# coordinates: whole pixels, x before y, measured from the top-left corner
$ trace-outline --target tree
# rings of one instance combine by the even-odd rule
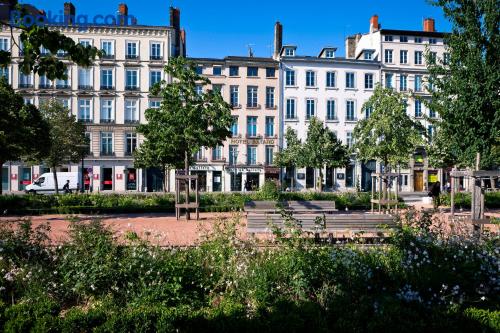
[[[303,145],[302,152],[304,166],[311,167],[319,170],[318,188],[322,192],[323,176],[323,167],[345,167],[349,164],[350,160],[347,148],[337,139],[335,134],[318,119],[313,116],[310,120],[306,140]]]
[[[452,166],[471,167],[475,165],[477,152],[481,154],[481,168],[486,169],[494,168],[500,166],[499,144],[500,146],[500,89],[500,37],[499,33],[500,17],[500,4],[498,0],[433,0],[431,3],[442,8],[445,16],[452,24],[452,33],[445,36],[446,51],[449,57],[433,62],[427,54],[429,77],[429,81],[433,87],[429,107],[439,114],[440,120],[436,121],[437,129],[435,139],[429,151],[434,161],[444,166]]]
[[[157,108],[151,108],[146,111],[145,116],[148,123],[138,126],[138,132],[144,135],[145,140],[153,142],[136,152],[136,160],[149,161],[149,162],[161,160],[167,165],[179,166],[179,162],[183,161],[185,174],[189,175],[189,167],[192,162],[192,156],[203,147],[210,148],[221,145],[223,141],[231,135],[230,127],[233,122],[230,105],[224,101],[220,93],[212,90],[200,93],[197,90],[197,86],[204,86],[210,83],[209,80],[197,74],[195,64],[183,58],[172,58],[164,69],[166,76],[172,78],[171,84],[164,81],[154,86],[151,91],[153,95],[159,96],[162,100],[161,106]],[[189,182],[186,181],[186,202],[189,202]],[[149,159],[154,154],[159,154],[162,158]],[[186,218],[189,219],[189,210],[186,210]]]
[[[287,168],[298,167],[302,167],[302,142],[298,139],[297,132],[290,127],[288,127],[285,133],[284,138],[286,143],[286,147],[279,152],[277,152],[274,159],[274,163],[278,166]],[[291,187],[294,188],[294,182],[293,184],[294,177],[292,177]]]
[[[422,133],[426,131],[421,124],[411,119],[406,112],[405,99],[405,95],[389,88],[383,88],[378,84],[373,94],[370,98],[363,106],[364,110],[368,109],[371,110],[371,114],[367,119],[363,119],[358,122],[353,133],[354,142],[353,146],[353,150],[361,160],[366,161],[374,159],[380,161],[387,168],[408,164],[410,157],[414,152],[416,147],[423,144]]]
[[[33,105],[25,105],[22,96],[14,92],[13,88],[7,83],[5,79],[0,79],[0,179],[3,171],[2,165],[6,162],[20,160],[24,158],[36,159],[47,151],[50,143],[47,139],[48,125],[45,120],[41,117],[39,110]],[[3,192],[0,186],[0,194]]]
[[[75,116],[70,114],[68,109],[55,99],[51,99],[47,102],[43,103],[40,107],[41,112],[44,119],[49,124],[49,128],[47,135],[50,141],[50,148],[45,155],[41,157],[40,161],[51,168],[53,173],[56,192],[57,195],[59,191],[56,168],[64,164],[79,161],[86,152],[81,147],[89,144],[88,140],[85,136],[85,129],[84,125],[76,121]]]

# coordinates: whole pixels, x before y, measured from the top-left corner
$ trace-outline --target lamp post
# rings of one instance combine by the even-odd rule
[[[87,154],[87,150],[89,147],[89,145],[85,144],[76,145],[76,147],[80,150],[81,154],[81,175],[80,192],[83,193],[84,193],[85,188],[84,179],[84,159]]]

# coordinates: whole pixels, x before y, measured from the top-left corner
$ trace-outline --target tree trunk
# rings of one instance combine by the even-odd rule
[[[185,204],[189,205],[190,200],[189,195],[190,197],[190,180],[186,178],[185,200]],[[188,176],[189,174],[189,166],[188,155],[188,151],[186,151],[185,154],[184,164],[185,170],[185,175]],[[189,208],[186,208],[186,220],[190,220],[190,212]]]
[[[3,182],[3,166],[4,162],[2,161],[0,161],[0,178]],[[0,184],[0,195],[4,194],[3,193],[3,188]],[[9,178],[10,180],[10,177]]]
[[[58,183],[56,167],[52,167],[54,179],[55,191],[56,195],[58,195],[59,194]]]
[[[167,181],[169,170],[165,164],[162,168],[163,170],[163,177],[164,175],[163,184],[163,192],[166,193],[167,191],[168,182]]]
[[[319,185],[318,183],[319,192],[322,192],[323,190],[323,186],[322,188],[323,182],[323,176],[322,167],[320,167],[319,170]]]

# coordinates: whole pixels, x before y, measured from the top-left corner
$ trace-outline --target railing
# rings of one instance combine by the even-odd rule
[[[53,87],[52,84],[39,84],[39,89],[51,89]]]
[[[137,86],[127,86],[126,85],[125,90],[130,91],[138,91],[139,89],[139,87]]]
[[[80,85],[79,83],[78,88],[80,90],[92,90],[93,88],[93,86],[89,85]]]
[[[135,60],[139,59],[139,56],[137,55],[132,55],[128,54],[124,57],[128,60]]]
[[[84,118],[86,119],[79,118],[81,119],[78,119],[78,122],[83,123],[91,123],[94,121],[91,119]]]
[[[103,85],[99,88],[102,90],[115,90],[115,88],[116,87],[107,85]]]
[[[100,156],[115,156],[115,153],[113,152],[101,151],[100,154]]]
[[[69,89],[70,87],[70,85],[68,84],[57,84],[56,87],[58,89]]]
[[[150,60],[163,60],[163,56],[159,56],[151,55],[150,58]]]
[[[138,124],[139,122],[139,120],[129,119],[125,119],[124,122],[126,124]]]
[[[112,124],[116,122],[115,121],[114,119],[100,119],[100,123]]]
[[[247,108],[254,109],[259,109],[261,108],[260,104],[252,103],[247,103]]]
[[[111,60],[115,59],[115,55],[113,54],[105,54],[107,55],[103,55],[101,58],[101,59],[106,60]]]

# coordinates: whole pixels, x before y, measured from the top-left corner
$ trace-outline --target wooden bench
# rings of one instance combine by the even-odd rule
[[[248,213],[273,213],[277,212],[276,202],[274,201],[251,201],[244,204],[244,210]]]
[[[334,214],[298,214],[293,217],[300,223],[301,229],[308,232],[328,234],[334,234],[334,238],[340,238],[351,237],[356,234],[361,234],[368,237],[384,237],[389,231],[382,226],[386,226],[390,229],[396,227],[396,223],[394,219],[391,215],[381,214],[373,214],[351,213],[349,214],[338,213]],[[266,233],[271,231],[271,226],[273,225],[279,228],[284,228],[284,221],[282,216],[278,214],[248,214],[247,219],[247,231],[250,233]]]
[[[335,206],[335,201],[285,201],[281,204],[285,210],[289,210],[295,213],[332,213],[336,211]]]

